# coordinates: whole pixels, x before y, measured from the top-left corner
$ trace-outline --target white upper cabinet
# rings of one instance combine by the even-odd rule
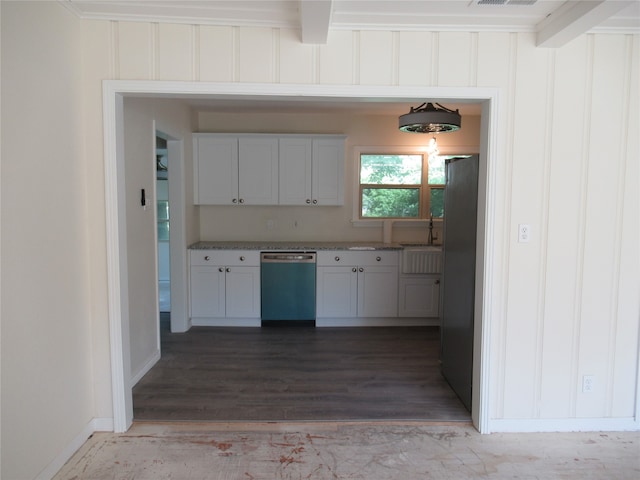
[[[278,203],[278,139],[270,136],[247,136],[204,134],[194,134],[194,204],[217,205],[274,205]]]
[[[194,133],[194,203],[202,205],[342,205],[344,201],[344,137],[329,135],[310,136],[306,135],[240,134],[218,134]]]
[[[278,203],[278,138],[262,137],[239,137],[238,170],[238,200],[239,204],[256,205],[274,205]]]
[[[280,186],[279,199],[279,203],[285,205],[303,205],[311,203],[312,193],[312,143],[310,138],[280,138],[279,167]]]
[[[238,137],[212,136],[194,134],[194,204],[224,205],[238,203]]]
[[[306,137],[291,137],[280,137],[279,169],[280,181],[279,203],[283,205],[316,205],[320,206],[339,205],[344,204],[344,137],[338,136]]]

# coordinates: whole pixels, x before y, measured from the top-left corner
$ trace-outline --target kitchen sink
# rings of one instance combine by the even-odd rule
[[[421,244],[400,244],[404,247],[402,253],[402,262],[401,266],[403,274],[440,274],[442,269],[442,247],[433,245]]]

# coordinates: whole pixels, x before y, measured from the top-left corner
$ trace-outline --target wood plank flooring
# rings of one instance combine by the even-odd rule
[[[162,328],[162,358],[133,389],[134,419],[160,421],[345,421],[376,420],[469,421],[471,417],[441,375],[438,361],[439,333],[436,327],[382,328],[319,328],[300,326],[275,326],[258,328],[230,328],[194,327],[187,333],[171,334],[166,327]]]

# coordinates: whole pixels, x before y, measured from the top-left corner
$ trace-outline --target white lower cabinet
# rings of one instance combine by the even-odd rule
[[[322,251],[318,253],[317,280],[317,318],[394,317],[398,316],[398,251],[388,251],[355,252],[349,251]]]
[[[218,325],[225,324],[225,319],[231,319],[229,325],[234,325],[234,319],[257,319],[259,325],[260,311],[260,277],[259,252],[211,250],[192,250],[190,254],[191,261],[190,272],[190,306],[192,325]]]
[[[401,275],[399,281],[399,317],[425,317],[430,318],[439,316],[440,275],[417,275]]]

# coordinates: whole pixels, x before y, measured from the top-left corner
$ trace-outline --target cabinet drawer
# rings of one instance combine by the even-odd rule
[[[381,250],[363,251],[335,250],[337,251],[317,251],[317,262],[319,266],[336,266],[345,265],[372,266],[376,265],[391,266],[397,266],[399,263],[398,251]]]
[[[260,266],[259,252],[251,250],[190,250],[190,262],[192,266],[199,265],[243,266]]]

